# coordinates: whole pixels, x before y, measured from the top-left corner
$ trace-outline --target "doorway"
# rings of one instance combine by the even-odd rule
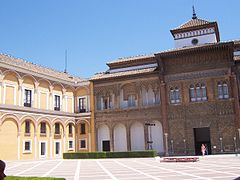
[[[202,155],[201,149],[201,145],[204,144],[206,147],[206,153],[205,153],[206,155],[211,154],[211,143],[210,138],[211,140],[210,135],[210,129],[209,127],[205,127],[203,128],[194,128],[194,132],[195,148],[195,154],[198,155]]]
[[[106,151],[110,151],[110,141],[108,140],[104,141],[102,141],[102,145],[103,149],[101,150]]]

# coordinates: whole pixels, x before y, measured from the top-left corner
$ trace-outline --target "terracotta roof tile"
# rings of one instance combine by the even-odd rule
[[[157,69],[155,68],[157,67],[152,67],[154,68],[149,68],[134,70],[121,72],[113,73],[99,73],[94,75],[90,80],[109,79],[107,78],[122,77],[132,75],[147,73],[152,72]]]
[[[185,23],[174,29],[172,30],[176,30],[188,28],[198,26],[209,24],[212,22],[207,21],[202,19],[196,18],[197,19],[192,19]]]
[[[31,71],[33,72],[51,77],[58,79],[59,79],[74,83],[77,81],[77,82],[84,81],[86,81],[78,77],[62,72],[60,72],[50,68],[44,67],[40,65],[34,64],[30,62],[26,61],[22,59],[16,58],[8,55],[2,54],[0,54],[0,62],[5,64],[21,68],[29,71],[30,73]]]
[[[113,60],[113,61],[106,63],[109,65],[113,64],[118,63],[126,62],[133,61],[141,59],[150,58],[154,57],[154,54],[151,54],[147,55],[140,55],[128,57],[120,58],[116,59],[118,60]]]

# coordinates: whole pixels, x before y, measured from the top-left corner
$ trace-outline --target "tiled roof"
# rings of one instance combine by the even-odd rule
[[[151,58],[154,57],[154,54],[150,54],[148,55],[141,55],[128,57],[120,58],[116,60],[113,60],[113,61],[106,63],[109,65],[113,64],[118,63],[126,62],[133,61],[141,59]]]
[[[185,23],[174,29],[173,30],[185,29],[186,28],[194,27],[204,25],[212,23],[208,21],[202,19],[196,18],[197,19],[192,19]]]
[[[152,67],[154,68],[148,68],[135,70],[127,71],[120,72],[114,73],[99,73],[94,75],[90,80],[108,79],[109,78],[122,77],[132,75],[141,74],[153,72],[155,69],[156,71],[156,67]]]
[[[0,63],[2,63],[19,68],[29,71],[30,73],[32,72],[44,75],[57,79],[59,79],[74,83],[77,82],[86,81],[76,76],[73,76],[67,73],[57,71],[53,69],[41,66],[41,65],[34,64],[30,62],[28,62],[24,60],[7,55],[3,54],[0,54]]]

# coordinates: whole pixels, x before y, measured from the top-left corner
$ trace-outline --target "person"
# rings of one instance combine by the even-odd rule
[[[203,143],[201,146],[201,150],[203,157],[205,155],[206,149],[205,145]]]
[[[205,154],[208,155],[208,147],[206,143],[205,146],[205,150],[206,148]]]
[[[6,166],[4,161],[0,160],[0,180],[4,180],[4,176],[5,177],[7,176],[4,174],[5,166]]]

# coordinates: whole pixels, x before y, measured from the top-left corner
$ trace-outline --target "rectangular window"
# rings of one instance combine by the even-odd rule
[[[60,96],[59,95],[55,95],[54,98],[54,110],[59,111],[60,111]]]
[[[27,107],[31,107],[32,97],[32,91],[27,89],[25,89],[24,96],[24,106]]]
[[[160,93],[158,92],[154,94],[155,96],[155,104],[160,104]]]
[[[73,141],[71,140],[69,140],[68,147],[68,149],[73,149],[74,148],[73,143]]]
[[[180,94],[179,89],[176,89],[175,92],[175,99],[176,103],[179,103],[180,101]]]
[[[97,102],[96,107],[97,105],[97,110],[102,110],[102,108],[101,103],[102,99],[99,95],[96,99]]]
[[[219,99],[223,99],[223,91],[222,84],[218,84],[218,97]]]
[[[85,123],[81,123],[83,124],[80,124],[80,134],[86,134]]]
[[[61,124],[57,123],[55,125],[55,134],[60,134],[60,125]]]
[[[84,96],[83,98],[79,98],[79,112],[82,113],[86,112],[86,99]]]
[[[86,149],[86,141],[87,140],[84,139],[80,140],[80,149]]]
[[[69,134],[72,134],[72,124],[69,124]]]
[[[129,95],[128,98],[128,107],[135,107],[136,106],[135,99],[135,95]]]
[[[45,134],[46,132],[46,123],[45,122],[41,122],[40,127],[40,133]]]
[[[190,99],[192,102],[196,101],[195,89],[192,87],[190,89]]]
[[[30,133],[30,121],[25,121],[25,133],[28,134]]]
[[[228,85],[227,84],[223,84],[223,97],[224,99],[228,99],[229,98]]]
[[[202,93],[202,100],[205,101],[207,100],[207,94],[206,87],[204,86],[201,87]]]
[[[23,147],[24,145],[23,149],[23,153],[24,152],[26,153],[31,152],[31,141],[30,140],[24,141]]]

